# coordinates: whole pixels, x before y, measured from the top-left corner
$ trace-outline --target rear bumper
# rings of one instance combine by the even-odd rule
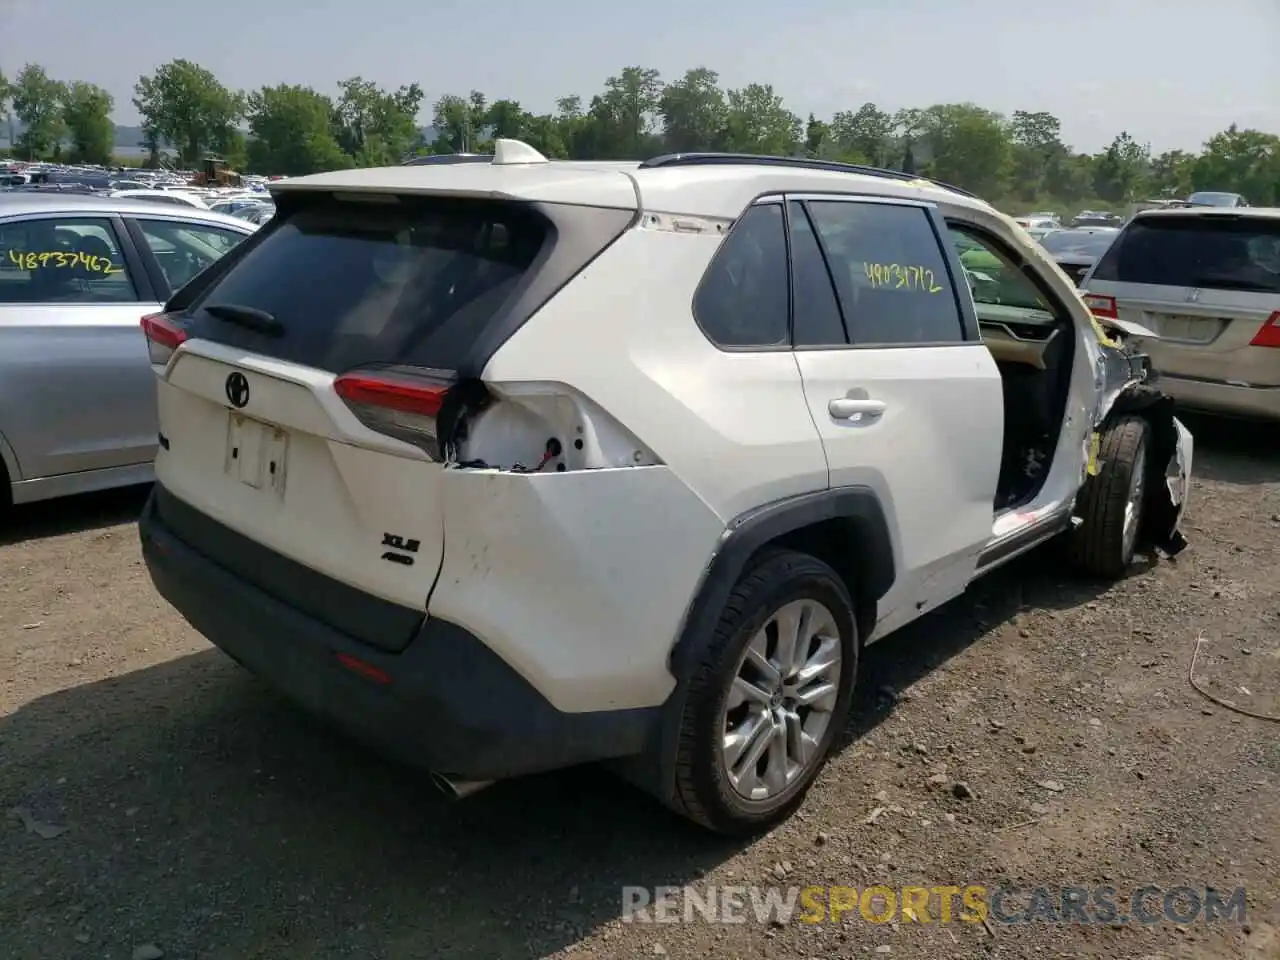
[[[1252,386],[1241,386],[1215,381],[1193,379],[1161,374],[1155,385],[1174,400],[1182,408],[1245,417],[1280,419],[1280,387]]]
[[[385,653],[285,604],[216,563],[176,535],[161,519],[156,500],[173,496],[157,484],[144,509],[139,528],[144,558],[156,589],[205,637],[305,708],[325,718],[390,757],[459,779],[494,780],[641,753],[657,734],[660,708],[574,713],[559,712],[523,678],[473,634],[454,624],[425,617],[415,637],[401,653]],[[360,674],[341,663],[343,655],[374,669]],[[223,536],[239,536],[223,527]]]

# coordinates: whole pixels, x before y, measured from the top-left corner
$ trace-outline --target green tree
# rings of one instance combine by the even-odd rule
[[[49,77],[44,68],[36,64],[26,64],[12,82],[10,95],[13,112],[24,127],[16,145],[18,155],[31,159],[41,159],[55,154],[66,131],[62,116],[63,84]]]
[[[1054,114],[1043,111],[1032,112],[1018,110],[1013,113],[1008,126],[1008,134],[1011,142],[1010,157],[1010,173],[1014,191],[1022,200],[1031,200],[1046,192],[1049,182],[1060,177],[1059,167],[1065,160],[1069,152],[1061,140],[1061,123]]]
[[[897,167],[905,172],[912,173],[917,172],[916,152],[921,138],[926,135],[927,118],[924,110],[919,108],[902,108],[893,115],[893,128],[897,135],[894,152],[897,157],[896,162],[888,165]]]
[[[1064,155],[1046,171],[1045,190],[1048,195],[1064,202],[1073,203],[1093,198],[1094,158],[1088,155],[1074,154],[1064,148]]]
[[[4,73],[0,70],[0,121],[4,122],[11,145],[13,137],[12,115],[10,109],[11,86]]]
[[[443,95],[433,106],[432,124],[437,134],[435,152],[452,153],[477,152],[477,146],[482,138],[486,119],[483,109],[477,111],[474,98],[479,98],[483,104],[483,96],[474,90],[470,98],[452,94]]]
[[[1203,152],[1193,165],[1191,173],[1192,186],[1197,190],[1224,190],[1241,193],[1254,205],[1280,205],[1280,137],[1252,129],[1241,130],[1233,123],[1228,129],[1212,137],[1205,143]]]
[[[1139,199],[1139,194],[1144,192],[1150,153],[1149,147],[1140,144],[1126,131],[1122,131],[1105,151],[1097,156],[1094,163],[1094,188],[1098,198],[1111,203],[1121,203]]]
[[[750,84],[739,90],[730,90],[727,95],[726,147],[733,151],[753,154],[793,156],[802,138],[803,126],[801,119],[784,106],[781,96],[776,93],[771,85]]]
[[[818,120],[814,114],[810,113],[804,129],[804,155],[811,159],[832,159],[834,155],[834,144],[831,137],[830,125],[824,121]]]
[[[839,111],[833,117],[831,124],[832,137],[837,145],[841,159],[851,162],[869,164],[880,167],[888,167],[900,161],[895,135],[896,124],[893,116],[879,109],[874,103],[866,102],[857,111]]]
[[[963,187],[981,195],[994,198],[1001,196],[1005,188],[1010,156],[1010,145],[1001,115],[969,103],[935,105],[924,111],[922,128],[931,148],[932,156],[926,171],[934,178]]]
[[[1150,168],[1149,189],[1158,198],[1186,197],[1193,189],[1193,172],[1197,159],[1195,155],[1182,150],[1171,150],[1152,158]]]
[[[554,119],[556,134],[565,149],[567,157],[578,158],[590,157],[587,142],[593,138],[592,123],[584,110],[582,98],[576,94],[557,98]]]
[[[589,113],[590,135],[581,141],[592,157],[610,157],[618,159],[638,159],[661,148],[651,134],[661,100],[662,84],[658,70],[628,65],[617,75],[606,79],[604,92],[593,99]]]
[[[168,142],[177,147],[182,163],[192,166],[198,165],[207,151],[215,148],[226,149],[236,123],[243,116],[244,96],[222,85],[210,71],[190,61],[177,59],[163,65],[150,77],[140,77],[135,87],[134,105],[143,118],[143,131],[157,143]]]
[[[526,139],[534,118],[523,109],[518,101],[507,99],[500,99],[489,105],[485,122],[493,138]]]
[[[115,139],[115,127],[110,118],[115,99],[104,89],[88,82],[76,81],[64,87],[62,101],[62,119],[72,144],[71,155],[73,162],[107,164],[111,163]]]
[[[665,86],[658,101],[657,110],[662,122],[665,149],[674,152],[691,152],[715,149],[721,139],[727,119],[727,106],[724,94],[719,85],[718,73],[705,67],[697,67],[687,71],[681,79]]]
[[[333,135],[332,120],[335,107],[332,99],[309,87],[292,85],[281,85],[273,87],[264,87],[247,97],[247,114],[250,137],[247,147],[249,168],[255,171],[293,176],[349,167],[352,161],[342,150]]]
[[[352,157],[358,166],[380,166],[399,163],[416,148],[419,138],[417,117],[424,95],[418,83],[403,86],[393,91],[385,91],[374,83],[358,76],[339,83],[340,92],[333,118],[334,136],[344,151]]]
[[[558,159],[567,159],[570,154],[564,138],[563,131],[557,117],[551,114],[536,115],[527,115],[522,139],[549,158]]]

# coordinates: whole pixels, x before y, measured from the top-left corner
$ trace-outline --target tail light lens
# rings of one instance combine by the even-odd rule
[[[1280,310],[1271,314],[1252,339],[1251,345],[1265,347],[1280,348]]]
[[[1118,319],[1115,297],[1089,294],[1085,293],[1083,297],[1084,302],[1095,316],[1111,319]]]
[[[334,383],[334,390],[361,423],[373,431],[414,445],[436,459],[439,455],[437,419],[452,383],[452,375],[444,371],[398,368],[392,370],[353,371],[338,377]]]
[[[165,365],[180,345],[186,341],[188,335],[171,314],[159,313],[141,317],[141,327],[147,339],[149,359],[153,365]]]

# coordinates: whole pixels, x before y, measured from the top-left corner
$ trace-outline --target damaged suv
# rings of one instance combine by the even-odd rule
[[[1056,536],[1088,574],[1120,577],[1138,550],[1179,551],[1193,441],[1148,379],[1145,360],[1107,338],[1056,264],[1007,218],[965,192],[899,173],[823,162],[713,154],[673,155],[639,163],[550,162],[524,143],[500,139],[492,162],[333,172],[273,183],[276,218],[143,322],[159,392],[158,480],[140,523],[144,556],[158,591],[212,642],[300,703],[391,755],[425,767],[455,796],[500,779],[603,760],[681,813],[718,832],[749,832],[780,820],[800,803],[845,722],[862,648],[962,593],[975,578]]]

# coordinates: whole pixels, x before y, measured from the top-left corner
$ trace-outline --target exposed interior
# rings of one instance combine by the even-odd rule
[[[1074,353],[1073,323],[1065,309],[1020,266],[1015,254],[997,240],[965,226],[953,225],[950,230],[972,291],[984,341],[1002,376],[1004,417],[1001,467],[994,505],[997,512],[1018,508],[1036,498],[1048,474],[1066,411]]]

